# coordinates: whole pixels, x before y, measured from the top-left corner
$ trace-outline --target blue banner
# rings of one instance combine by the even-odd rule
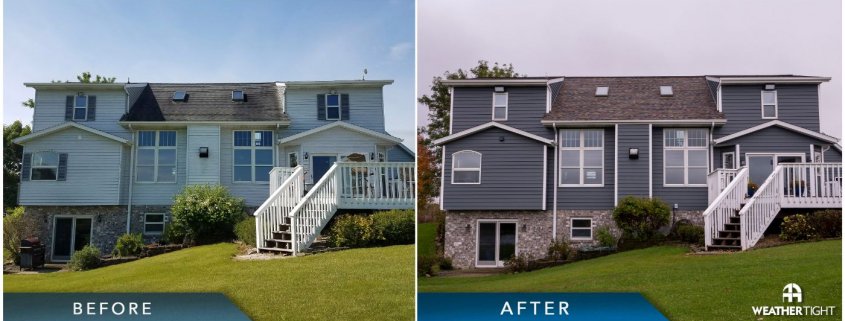
[[[74,320],[142,320],[149,321],[168,320],[173,321],[198,320],[246,321],[250,319],[238,309],[227,297],[219,293],[4,293],[4,306],[3,319],[9,321],[51,321]]]
[[[669,321],[639,293],[418,293],[418,321],[437,321],[460,320],[464,321],[483,320],[535,320],[600,321],[637,321],[641,320],[656,321]]]

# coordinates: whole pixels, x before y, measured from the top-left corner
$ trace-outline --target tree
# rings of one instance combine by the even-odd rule
[[[92,82],[91,73],[89,72],[84,72],[80,75],[77,75],[77,79],[82,83],[114,83],[116,79],[115,77],[108,77],[97,75],[95,77]]]
[[[30,98],[23,102],[22,101],[22,105],[25,107],[31,108],[35,108],[35,104],[33,99],[31,98]]]
[[[31,130],[29,126],[23,126],[20,121],[16,121],[9,125],[4,125],[3,130],[4,147],[3,174],[3,190],[4,194],[3,199],[3,205],[4,209],[12,208],[17,206],[18,188],[20,182],[21,158],[22,160],[23,147],[12,142],[15,139],[30,134]]]
[[[430,164],[424,165],[421,155],[418,161],[418,181],[422,182],[425,177],[433,177],[433,188],[429,189],[420,188],[417,193],[420,199],[431,199],[439,195],[439,190],[442,167],[440,160],[441,148],[433,145],[432,141],[449,135],[449,131],[451,120],[450,110],[451,96],[449,88],[441,83],[445,79],[451,80],[473,78],[510,78],[522,76],[515,72],[512,64],[500,64],[496,61],[491,65],[485,60],[479,60],[477,66],[470,68],[468,73],[462,69],[452,72],[446,71],[443,76],[433,77],[431,88],[432,96],[424,95],[419,98],[418,102],[427,106],[429,124],[420,128],[418,138],[418,155],[426,154],[430,156],[427,161]],[[424,149],[428,150],[425,153],[419,150]]]
[[[423,136],[422,129],[419,129],[417,136],[417,149],[418,169],[419,177],[417,181],[418,199],[419,209],[421,212],[425,210],[431,202],[433,197],[438,191],[438,183],[436,175],[436,168],[431,167],[437,163],[432,159],[436,157],[431,149],[424,145],[425,137]]]

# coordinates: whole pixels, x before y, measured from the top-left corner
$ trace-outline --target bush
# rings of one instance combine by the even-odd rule
[[[787,241],[805,240],[815,238],[817,234],[815,228],[811,225],[807,215],[801,214],[786,216],[781,224],[781,230],[780,239]]]
[[[184,227],[176,222],[172,222],[166,225],[159,240],[160,244],[179,244],[186,245],[186,240],[187,232]]]
[[[9,255],[3,259],[11,259],[15,264],[19,264],[20,254],[19,246],[21,240],[32,235],[35,227],[32,221],[25,218],[24,215],[24,207],[17,207],[10,210],[3,218],[3,243],[4,255]]]
[[[383,211],[374,213],[371,217],[372,221],[372,227],[375,235],[375,242],[381,245],[412,244],[414,243],[415,224],[414,211],[410,210],[393,210],[389,211]]]
[[[438,257],[439,261],[438,267],[439,265],[440,270],[452,270],[453,266],[452,259],[447,257]]]
[[[560,261],[565,260],[569,257],[570,249],[569,245],[566,241],[562,240],[552,240],[547,251],[547,255],[548,259],[556,261]]]
[[[537,268],[537,265],[533,258],[528,255],[524,253],[519,253],[521,254],[512,256],[505,262],[505,266],[509,272],[513,273],[526,272],[534,270]]]
[[[419,276],[435,276],[439,273],[440,269],[440,263],[441,261],[439,257],[431,255],[420,255],[417,260],[418,263],[417,270]]]
[[[231,195],[225,187],[217,185],[191,185],[186,187],[178,194],[174,198],[172,209],[173,221],[184,227],[188,237],[196,244],[206,244],[224,241],[231,241],[234,237],[234,225],[242,219],[244,211],[244,200]]]
[[[256,247],[256,217],[248,217],[235,225],[235,232],[237,239],[252,247]]]
[[[141,252],[144,246],[144,242],[140,233],[133,233],[131,234],[124,234],[119,237],[116,243],[114,250],[112,251],[112,255],[116,257],[138,256]]]
[[[613,218],[619,228],[630,238],[643,241],[652,239],[660,227],[669,223],[670,215],[670,209],[667,204],[656,198],[640,198],[627,196],[620,200],[613,212]]]
[[[373,223],[370,217],[362,215],[354,215],[351,214],[338,217],[329,231],[328,243],[336,247],[364,247],[372,244],[375,235],[373,227]]]
[[[842,214],[841,210],[821,210],[813,213],[808,217],[810,226],[813,226],[818,237],[823,238],[834,238],[841,237],[842,233],[841,227],[842,225]]]
[[[703,227],[691,224],[677,224],[675,234],[678,240],[687,243],[700,245],[704,245],[704,231]]]
[[[616,247],[617,243],[616,237],[612,233],[609,227],[605,226],[602,226],[597,229],[596,234],[598,240],[600,245],[604,247]]]
[[[92,245],[86,245],[83,249],[77,251],[72,255],[71,259],[68,264],[69,268],[74,271],[90,270],[96,268],[100,265],[101,261],[101,254],[100,250],[96,247]]]

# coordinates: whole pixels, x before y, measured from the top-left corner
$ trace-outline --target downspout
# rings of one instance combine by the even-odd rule
[[[821,163],[825,163],[825,159],[824,159],[826,151],[830,150],[831,148],[831,146],[830,145],[824,146],[826,145],[822,145],[821,148]]]
[[[127,213],[126,229],[126,233],[129,234],[130,230],[132,207],[132,197],[134,177],[134,167],[135,143],[135,133],[132,128],[130,123],[129,127],[131,134],[132,139],[132,143],[130,143],[130,159],[129,166],[130,164],[129,175],[129,182]]]
[[[714,169],[715,171],[714,162],[714,154],[713,137],[713,133],[715,126],[715,122],[711,122],[711,126],[709,134],[709,144],[710,148],[709,155],[709,168],[708,173],[713,171]]]
[[[556,127],[556,123],[553,123],[553,129],[555,137],[554,156],[554,167],[553,171],[554,175],[553,180],[553,227],[552,231],[553,233],[553,240],[557,241],[557,212],[558,178],[558,156],[559,158],[558,148],[559,144],[558,139],[559,136]]]

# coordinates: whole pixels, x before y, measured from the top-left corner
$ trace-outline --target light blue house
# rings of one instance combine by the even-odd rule
[[[302,195],[339,163],[356,162],[357,166],[379,166],[390,175],[398,172],[385,164],[412,161],[414,157],[400,140],[385,131],[383,88],[393,81],[358,80],[354,81],[305,81],[254,83],[153,83],[100,84],[80,83],[25,83],[36,91],[32,134],[14,141],[24,147],[19,203],[26,207],[26,215],[39,223],[40,238],[47,246],[50,261],[66,261],[77,250],[90,243],[110,252],[118,235],[128,232],[142,232],[148,240],[157,238],[168,224],[173,196],[185,186],[195,184],[221,184],[240,197],[253,210],[268,202],[268,196],[291,176],[274,176],[270,173],[297,172],[302,191],[292,202],[306,201]],[[375,189],[376,179],[369,177],[364,181],[370,190]],[[371,208],[408,207],[396,205],[374,204]],[[341,205],[324,211],[328,219]],[[308,235],[319,233],[321,227],[310,230]]]

